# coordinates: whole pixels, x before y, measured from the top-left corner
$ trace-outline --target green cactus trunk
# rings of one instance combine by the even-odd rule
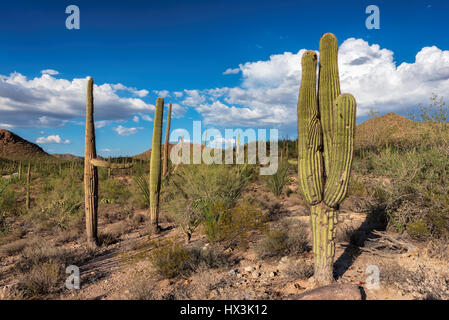
[[[98,205],[98,174],[97,169],[91,162],[91,160],[96,158],[95,130],[93,113],[94,115],[93,94],[93,79],[89,78],[87,89],[86,123],[85,140],[84,178],[85,206],[86,230],[88,244],[92,246],[96,246],[98,242],[97,233],[97,229],[98,219],[97,215]]]
[[[163,175],[165,178],[168,174],[168,161],[169,141],[169,137],[170,131],[171,119],[172,103],[170,103],[168,112],[167,121],[166,132],[164,144],[164,151],[163,164],[163,168],[162,173],[163,171]]]
[[[26,184],[26,209],[29,210],[30,208],[30,192],[31,174],[31,163],[29,160],[28,165],[27,173]]]
[[[302,78],[298,104],[298,170],[299,184],[305,199],[311,207],[311,219],[313,239],[313,249],[315,262],[314,271],[315,281],[320,285],[326,285],[333,282],[333,262],[335,254],[335,233],[339,206],[346,195],[353,155],[353,147],[356,113],[356,102],[353,96],[348,94],[340,94],[337,57],[338,43],[335,35],[327,33],[320,40],[320,64],[318,86],[318,103],[316,95],[316,71],[317,57],[315,51],[307,51],[302,58]]]
[[[161,181],[161,153],[162,131],[163,114],[164,102],[163,98],[158,98],[156,104],[152,142],[152,148],[150,164],[150,181],[149,185],[150,193],[150,220],[156,231],[160,230],[159,229],[159,201]]]

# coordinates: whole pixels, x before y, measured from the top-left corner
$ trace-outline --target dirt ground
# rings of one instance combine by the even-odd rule
[[[256,232],[250,237],[248,248],[242,249],[227,249],[226,253],[230,255],[233,264],[225,268],[209,269],[200,270],[188,276],[166,280],[153,272],[151,263],[146,259],[131,259],[148,249],[141,245],[150,239],[182,238],[182,232],[167,221],[161,225],[165,231],[156,235],[149,234],[144,223],[120,236],[119,242],[102,246],[96,254],[79,266],[81,274],[81,290],[64,290],[60,293],[43,297],[47,299],[194,299],[285,299],[316,287],[313,278],[296,276],[289,271],[295,263],[312,265],[313,261],[313,254],[310,250],[300,257],[288,256],[260,259],[255,248],[262,235]],[[360,249],[363,243],[357,244],[354,234],[369,235],[372,231],[372,226],[368,223],[366,214],[351,211],[343,204],[339,218],[335,263],[336,282],[357,284],[362,287],[367,300],[401,300],[443,298],[449,298],[449,264],[446,260],[430,256],[426,246],[413,243],[413,249],[406,252],[393,252],[387,256],[380,256],[374,252],[367,252]],[[265,205],[265,209],[277,218],[269,223],[273,225],[288,222],[300,221],[308,225],[310,232],[308,209],[295,193],[297,186],[295,181],[289,187],[293,193],[276,198],[261,184],[250,184],[247,192]],[[13,272],[19,257],[10,256],[0,262],[0,287],[11,288],[18,283]],[[380,274],[379,288],[369,288],[368,266],[378,266]],[[190,245],[208,248],[207,240],[200,232],[195,232]],[[106,230],[118,222],[109,223],[100,215],[99,230]],[[80,240],[65,242],[64,247],[75,249],[84,246]],[[49,235],[40,235],[43,241],[56,241]],[[134,214],[146,214],[142,209]]]

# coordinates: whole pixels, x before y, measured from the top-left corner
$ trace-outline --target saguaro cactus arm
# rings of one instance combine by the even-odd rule
[[[322,145],[322,138],[321,127],[318,116],[318,109],[316,93],[316,78],[317,54],[313,51],[307,51],[302,58],[302,77],[297,111],[298,115],[298,171],[300,188],[302,191],[306,201],[311,205],[319,203],[322,199],[323,183],[323,168],[321,151]]]
[[[356,115],[356,102],[353,96],[349,94],[342,94],[335,100],[334,123],[334,132],[332,149],[332,162],[328,178],[326,182],[324,194],[324,201],[328,207],[337,207],[343,200],[346,196],[353,156],[353,150]]]
[[[318,87],[318,101],[321,125],[323,134],[323,154],[324,160],[325,176],[329,176],[330,168],[332,164],[332,159],[333,155],[332,151],[333,139],[335,128],[335,114],[334,103],[336,99],[340,94],[340,87],[338,65],[338,41],[334,34],[330,33],[326,33],[322,37],[319,44],[320,48],[319,80]]]
[[[156,104],[152,142],[152,148],[150,164],[150,183],[149,187],[150,191],[150,220],[153,225],[158,229],[159,210],[159,199],[161,180],[161,154],[162,130],[163,114],[164,102],[163,98],[158,98]]]
[[[133,167],[133,163],[124,164],[120,163],[111,163],[111,162],[95,158],[90,160],[91,165],[96,166],[94,167],[99,167],[115,169],[125,169]]]

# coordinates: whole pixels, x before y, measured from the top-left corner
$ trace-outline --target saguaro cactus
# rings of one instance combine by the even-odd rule
[[[353,155],[353,143],[355,127],[356,109],[356,102],[353,96],[348,94],[340,94],[337,53],[338,45],[337,39],[333,34],[327,33],[320,40],[320,64],[318,86],[318,100],[316,90],[316,78],[317,56],[314,51],[307,51],[302,58],[302,77],[298,103],[298,173],[300,189],[311,208],[311,219],[313,238],[313,248],[315,263],[315,272],[314,277],[318,284],[325,285],[333,282],[333,263],[335,252],[335,230],[339,205],[346,195]]]
[[[163,98],[158,98],[156,104],[152,142],[152,148],[150,164],[150,181],[149,185],[150,193],[150,220],[156,231],[160,230],[159,229],[158,221],[159,219],[159,198],[161,182],[161,148],[162,130],[163,114],[164,102]]]
[[[93,83],[93,79],[89,77],[87,88],[86,124],[85,139],[84,179],[85,203],[86,228],[87,238],[89,245],[96,245],[98,240],[97,237],[97,223],[98,219],[97,215],[98,203],[98,174],[97,169],[91,162],[91,160],[96,158],[96,146],[95,135],[94,118],[93,116],[94,112]]]
[[[163,175],[165,178],[168,174],[168,159],[169,141],[170,127],[171,123],[171,119],[172,103],[170,103],[169,106],[168,114],[167,119],[166,133],[165,137],[164,146],[163,166],[163,171],[162,169]]]
[[[31,174],[31,163],[29,160],[28,165],[27,173],[26,184],[26,209],[29,210],[30,208],[30,192]]]

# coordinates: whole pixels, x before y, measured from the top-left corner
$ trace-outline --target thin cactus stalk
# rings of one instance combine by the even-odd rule
[[[91,162],[91,160],[96,158],[95,128],[94,125],[94,116],[93,79],[89,78],[87,86],[86,126],[85,137],[84,180],[85,202],[86,231],[88,244],[92,246],[96,246],[98,242],[97,233],[97,228],[98,218],[97,214],[98,206],[98,172],[96,167]]]
[[[161,153],[162,131],[163,114],[164,102],[163,98],[158,98],[156,104],[152,142],[152,148],[150,164],[150,182],[149,186],[150,192],[150,223],[154,226],[156,231],[160,230],[159,229],[159,201],[161,181]]]
[[[18,179],[21,180],[22,174],[22,164],[23,163],[19,162],[18,171]]]
[[[316,94],[316,72],[317,56],[314,51],[307,51],[302,58],[302,78],[298,104],[298,174],[300,187],[305,199],[311,207],[311,218],[315,264],[314,279],[320,285],[326,285],[333,282],[333,262],[335,254],[335,233],[339,206],[346,195],[353,155],[353,147],[356,113],[356,102],[353,96],[349,94],[340,94],[337,57],[338,43],[336,38],[333,34],[327,33],[320,40],[320,64],[318,84],[318,102]]]
[[[30,208],[30,193],[31,175],[31,163],[29,160],[28,165],[26,183],[26,209],[29,210]]]
[[[168,174],[168,158],[169,142],[169,138],[171,121],[172,103],[170,103],[168,112],[167,121],[166,131],[164,145],[163,167],[163,175],[165,178]]]

